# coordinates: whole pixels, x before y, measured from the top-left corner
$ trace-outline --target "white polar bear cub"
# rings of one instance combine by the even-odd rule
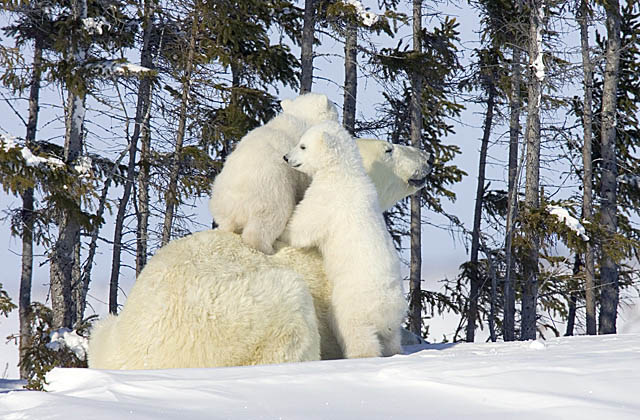
[[[281,234],[296,204],[301,198],[309,183],[307,176],[292,169],[283,162],[282,158],[299,140],[302,135],[309,127],[322,121],[337,120],[337,111],[334,104],[325,95],[309,93],[292,100],[284,100],[280,103],[284,111],[266,124],[251,131],[241,140],[234,151],[229,155],[221,172],[214,180],[209,207],[215,221],[221,230],[230,232],[241,233],[243,242],[253,248],[268,254],[273,254],[273,243]]]
[[[294,247],[318,247],[323,257],[325,270],[331,287],[331,303],[329,316],[332,328],[346,358],[371,357],[401,353],[401,324],[407,312],[407,306],[402,288],[399,259],[384,222],[375,187],[365,171],[355,140],[336,122],[326,122],[310,128],[302,137],[298,145],[284,157],[290,166],[310,176],[312,180],[303,199],[296,208],[283,236]]]

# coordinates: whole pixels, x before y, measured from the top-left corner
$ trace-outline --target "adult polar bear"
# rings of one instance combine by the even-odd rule
[[[92,332],[89,344],[89,367],[106,369],[151,369],[247,365],[341,358],[342,353],[328,322],[330,291],[323,269],[322,259],[316,251],[298,249],[276,242],[274,255],[266,255],[244,245],[239,235],[218,230],[207,230],[171,242],[157,252],[140,274],[120,314],[98,322]],[[382,209],[387,209],[399,200],[423,187],[430,168],[429,155],[409,147],[390,144],[379,140],[357,140],[366,171],[375,183]]]

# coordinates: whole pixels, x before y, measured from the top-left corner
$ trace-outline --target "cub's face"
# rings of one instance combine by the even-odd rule
[[[323,166],[326,155],[326,145],[323,139],[323,134],[320,132],[315,132],[312,130],[303,135],[297,145],[282,158],[293,168],[310,176],[312,176]]]

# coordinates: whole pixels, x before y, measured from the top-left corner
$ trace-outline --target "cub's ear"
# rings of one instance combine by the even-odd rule
[[[280,102],[281,107],[284,112],[289,112],[293,110],[293,101],[289,99],[285,99]]]

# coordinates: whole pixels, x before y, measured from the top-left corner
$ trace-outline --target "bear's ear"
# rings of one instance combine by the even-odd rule
[[[293,101],[289,99],[285,99],[280,102],[280,104],[283,111],[284,112],[289,112],[293,110],[292,106],[293,102]]]

